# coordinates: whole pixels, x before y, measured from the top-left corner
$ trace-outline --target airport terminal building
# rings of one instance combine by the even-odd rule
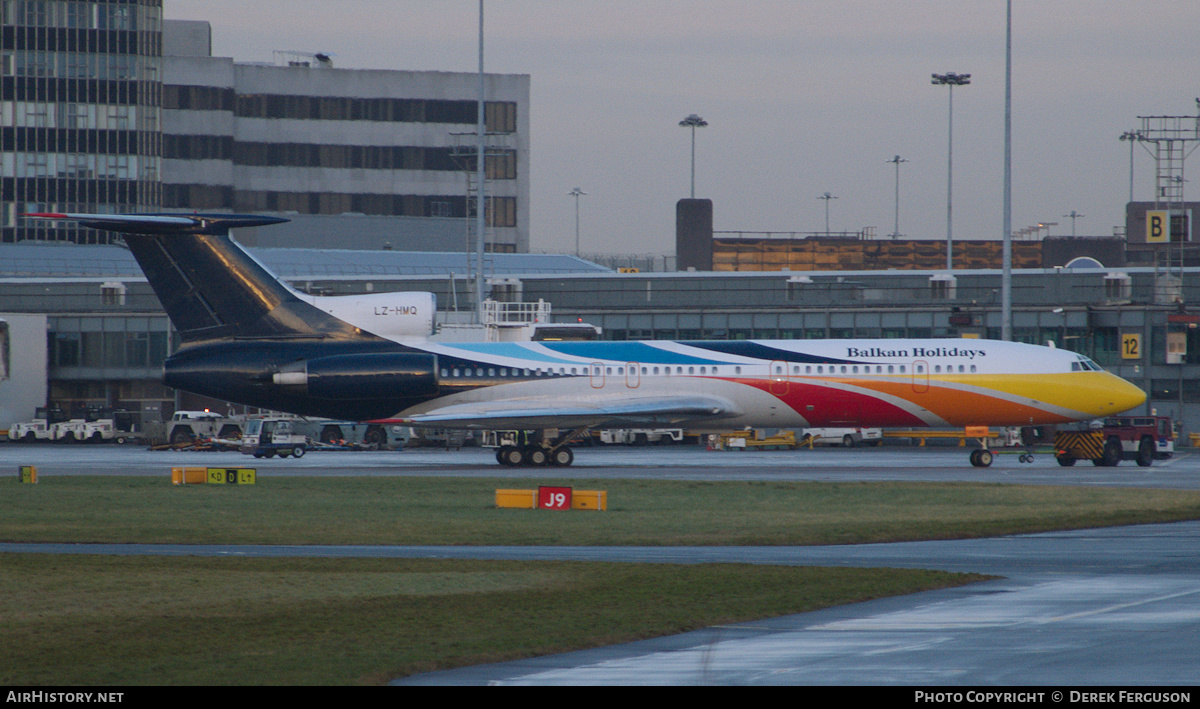
[[[551,302],[555,322],[584,322],[601,327],[603,340],[999,337],[1001,273],[996,269],[960,270],[951,275],[930,271],[618,273],[570,256],[496,253],[488,273],[490,294],[500,301]],[[0,249],[0,320],[4,321],[5,380],[0,380],[0,396],[14,421],[31,416],[33,407],[49,401],[63,408],[93,404],[169,414],[172,409],[222,405],[166,389],[161,382],[161,363],[178,345],[159,303],[127,251],[116,246],[7,245]],[[1126,269],[1067,268],[1015,270],[1013,277],[1013,339],[1079,351],[1151,394],[1146,408],[1181,419],[1185,431],[1200,430],[1200,315],[1190,314],[1184,304],[1198,300],[1195,270]],[[465,255],[356,250],[255,249],[253,254],[299,290],[329,295],[427,290],[437,296],[440,322],[452,322],[471,306],[471,271]]]

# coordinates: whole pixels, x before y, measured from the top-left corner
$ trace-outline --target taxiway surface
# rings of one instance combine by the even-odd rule
[[[731,562],[933,568],[994,574],[1002,579],[955,589],[906,596],[596,650],[410,677],[397,684],[654,684],[802,684],[1138,686],[1194,684],[1200,653],[1194,641],[1200,632],[1200,521],[973,540],[828,547],[617,548],[519,547],[250,547],[141,545],[0,545],[0,551],[161,554],[398,556],[677,562]],[[1193,489],[1200,487],[1200,459],[1185,451],[1148,469],[1126,463],[1115,468],[1059,467],[1050,456],[1038,456],[1031,465],[1003,455],[988,470],[969,467],[964,449],[950,448],[713,453],[694,449],[581,449],[572,469],[507,469],[496,466],[488,451],[373,453],[311,453],[302,459],[254,461],[260,475],[410,475],[547,477],[559,480],[607,478],[850,480],[948,480]],[[245,466],[250,459],[231,453],[156,453],[125,447],[0,446],[0,466],[37,465],[41,475],[102,474],[168,475],[171,465]]]

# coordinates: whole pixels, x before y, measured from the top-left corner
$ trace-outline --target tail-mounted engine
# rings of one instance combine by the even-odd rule
[[[364,353],[338,355],[298,361],[284,366],[272,375],[272,382],[284,389],[315,398],[334,401],[379,400],[401,400],[436,395],[438,390],[436,355],[421,353]]]

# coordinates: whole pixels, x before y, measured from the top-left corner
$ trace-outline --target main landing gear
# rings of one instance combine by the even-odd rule
[[[994,460],[994,455],[989,449],[983,448],[974,450],[970,454],[969,459],[972,466],[977,467],[990,467]]]
[[[542,435],[520,436],[527,440],[523,445],[511,444],[502,445],[495,453],[498,464],[509,467],[540,467],[544,466],[567,467],[573,463],[574,457],[570,444],[590,432],[589,428],[579,428],[565,436],[548,440]]]
[[[506,445],[499,448],[496,454],[497,461],[502,465],[510,467],[520,467],[524,466],[537,467],[544,466],[567,467],[573,463],[574,455],[571,448],[564,446],[549,448],[539,444],[525,446]]]

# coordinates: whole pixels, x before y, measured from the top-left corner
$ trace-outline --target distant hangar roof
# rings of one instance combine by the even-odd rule
[[[264,248],[249,248],[250,253],[282,278],[377,276],[425,276],[475,273],[474,255],[457,252],[420,252]],[[142,277],[142,273],[130,251],[116,246],[34,243],[0,244],[0,278]],[[485,258],[485,273],[490,277],[548,274],[591,274],[612,273],[610,269],[571,255],[486,253]]]

